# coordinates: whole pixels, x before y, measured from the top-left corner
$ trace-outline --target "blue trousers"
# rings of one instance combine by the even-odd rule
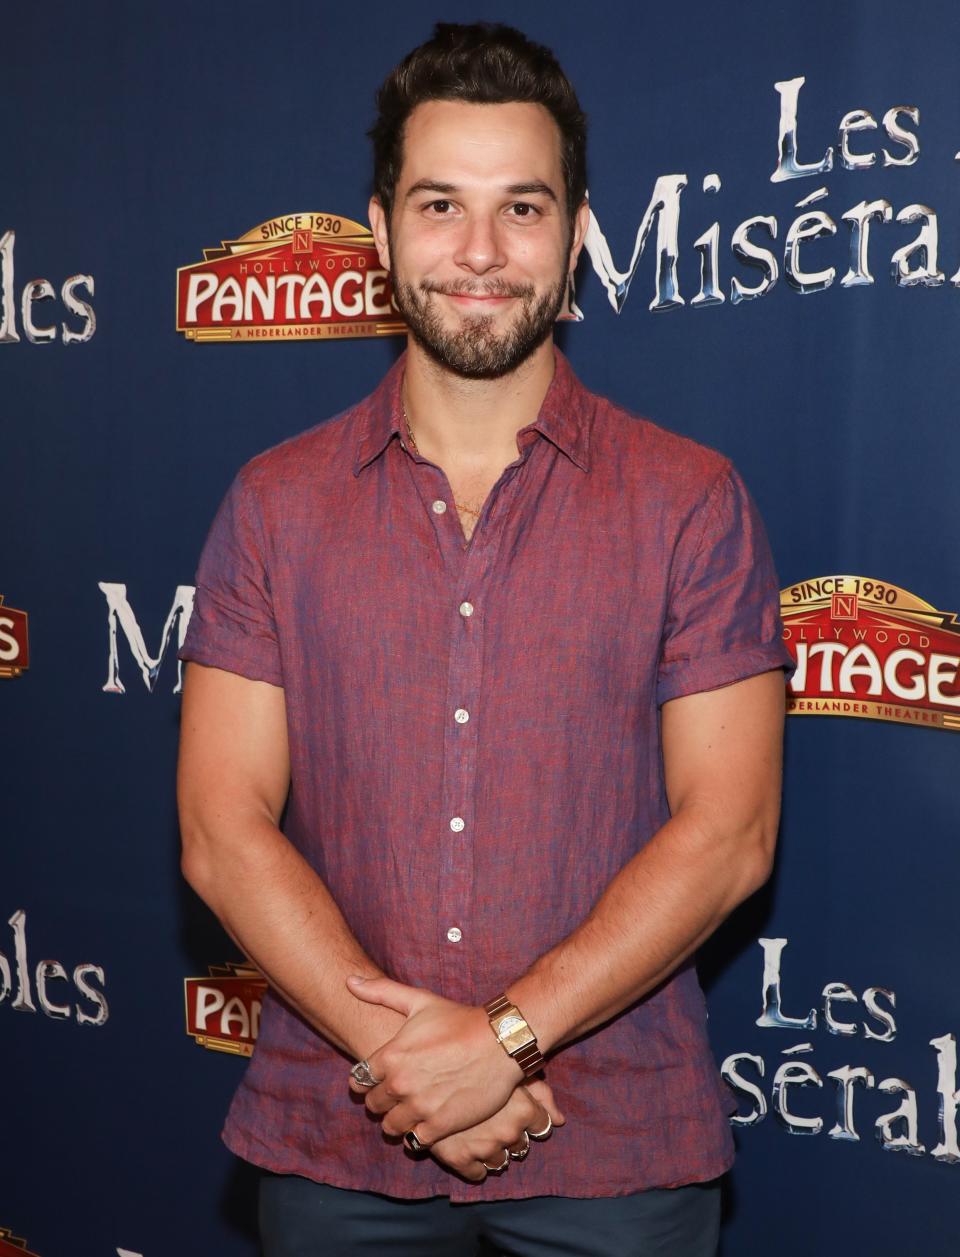
[[[583,1199],[549,1196],[521,1200],[451,1204],[447,1196],[408,1201],[360,1191],[344,1190],[296,1176],[264,1174],[260,1187],[260,1226],[264,1257],[716,1257],[720,1216],[720,1181],[671,1189],[657,1189],[626,1196]]]

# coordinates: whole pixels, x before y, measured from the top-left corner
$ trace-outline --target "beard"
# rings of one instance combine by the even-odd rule
[[[473,379],[495,379],[512,372],[550,336],[566,295],[567,279],[566,273],[538,299],[533,285],[512,285],[499,281],[478,281],[442,284],[428,281],[415,285],[401,280],[393,273],[392,278],[395,302],[415,340],[440,366],[462,377]],[[466,316],[457,330],[447,330],[433,294],[470,294],[506,296],[521,299],[522,305],[513,323],[498,335],[495,316],[483,314]]]

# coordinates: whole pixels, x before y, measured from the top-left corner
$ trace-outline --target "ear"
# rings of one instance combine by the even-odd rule
[[[591,210],[586,196],[574,215],[574,230],[569,262],[569,272],[572,273],[576,266],[588,230]]]
[[[389,244],[387,228],[387,217],[378,197],[374,195],[370,200],[368,208],[369,221],[380,261],[382,266],[389,271],[390,267],[390,261]]]

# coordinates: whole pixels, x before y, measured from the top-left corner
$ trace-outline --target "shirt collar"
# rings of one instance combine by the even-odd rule
[[[589,439],[593,408],[591,396],[575,375],[566,357],[554,345],[555,371],[536,420],[522,431],[536,429],[583,471],[589,471]],[[404,438],[401,390],[406,355],[405,351],[390,369],[374,392],[361,406],[361,426],[353,472],[356,476],[385,449],[392,437]]]

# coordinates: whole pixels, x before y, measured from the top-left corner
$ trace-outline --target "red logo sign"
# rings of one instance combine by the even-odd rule
[[[261,973],[249,962],[219,966],[209,966],[209,978],[188,978],[184,980],[185,996],[186,1031],[200,1046],[236,1055],[251,1056],[258,1033],[261,1007],[267,984]]]
[[[380,264],[371,233],[363,225],[337,215],[307,212],[278,216],[251,229],[237,240],[223,241],[220,248],[204,249],[204,260],[177,269],[177,329],[196,342],[209,342],[373,336],[401,333],[407,329],[393,303],[389,276]]]
[[[28,619],[27,612],[2,605],[4,596],[0,595],[0,677],[17,677],[29,666]]]
[[[6,1228],[0,1227],[0,1257],[37,1257],[37,1255],[28,1250],[26,1241],[15,1236]]]
[[[960,730],[960,627],[955,613],[942,611],[898,586],[859,576],[827,576],[802,582],[780,592],[784,639],[798,666],[788,687],[787,708],[790,715],[830,715],[853,716]]]

